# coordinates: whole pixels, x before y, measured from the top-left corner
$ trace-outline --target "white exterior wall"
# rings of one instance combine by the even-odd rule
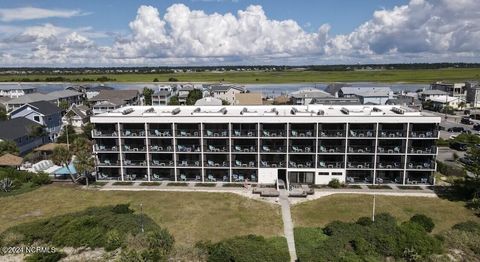
[[[258,171],[258,183],[265,184],[275,184],[278,178],[278,173],[276,168],[259,168]]]
[[[227,101],[232,105],[234,104],[235,100],[235,94],[240,93],[241,93],[241,91],[237,89],[231,88],[229,90],[225,91],[225,94],[223,91],[217,92],[213,92],[213,97]]]

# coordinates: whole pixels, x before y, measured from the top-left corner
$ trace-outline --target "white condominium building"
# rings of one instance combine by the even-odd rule
[[[440,117],[398,106],[349,106],[302,105],[296,106],[132,106],[120,108],[115,111],[94,116],[90,120],[96,125],[92,133],[95,143],[93,151],[97,158],[97,175],[99,180],[152,181],[243,182],[274,183],[281,179],[287,184],[326,184],[333,178],[351,184],[432,184],[436,164],[438,129]]]

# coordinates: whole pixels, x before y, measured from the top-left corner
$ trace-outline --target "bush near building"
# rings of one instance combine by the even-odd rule
[[[17,194],[30,191],[42,185],[48,184],[52,183],[47,173],[34,173],[26,171],[19,170],[12,168],[0,168],[0,186],[1,184],[0,193],[0,197],[3,196]]]

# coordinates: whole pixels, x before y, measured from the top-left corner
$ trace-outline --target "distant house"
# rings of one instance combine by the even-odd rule
[[[59,90],[61,91],[56,91],[46,94],[56,99],[57,106],[58,105],[63,101],[67,102],[69,105],[74,104],[78,105],[82,104],[85,99],[85,95],[83,93],[75,91],[69,90]]]
[[[320,99],[333,96],[324,91],[314,88],[307,88],[305,89],[299,90],[291,93],[290,95],[292,102],[292,104],[297,105],[306,105],[311,104],[314,99]]]
[[[443,91],[441,90],[432,89],[430,90],[425,90],[421,92],[420,93],[420,99],[424,101],[429,100],[433,98],[439,97],[443,97],[448,96],[448,92]]]
[[[436,82],[431,84],[431,89],[434,90],[440,90],[448,93],[448,96],[456,97],[460,97],[461,100],[464,101],[466,100],[467,91],[465,83],[450,83],[440,82]]]
[[[28,94],[34,93],[38,91],[36,87],[28,86],[24,86],[19,84],[15,85],[9,84],[0,84],[0,97],[4,97],[15,98]]]
[[[156,90],[152,95],[152,105],[168,105],[169,102],[171,97],[172,97],[172,91],[170,90]]]
[[[62,118],[62,123],[66,125],[70,123],[72,126],[77,127],[81,127],[86,123],[87,123],[89,118],[88,113],[89,109],[84,106],[78,106],[74,104],[67,110],[67,111],[63,117]]]
[[[394,105],[405,106],[419,110],[422,108],[422,104],[420,100],[413,96],[407,95],[400,95],[392,99],[387,100],[386,105]]]
[[[78,92],[69,90],[62,90],[60,91],[55,91],[47,94],[37,93],[33,93],[24,95],[17,98],[12,99],[6,102],[5,103],[7,111],[11,111],[29,103],[43,101],[47,101],[55,103],[58,107],[63,100],[70,104],[80,104],[83,100],[84,95]]]
[[[240,86],[230,85],[215,85],[210,87],[211,96],[212,96],[219,99],[224,100],[231,104],[235,104],[235,95],[239,93],[244,93],[245,89],[244,88]]]
[[[250,92],[252,93],[236,93],[235,96],[235,100],[234,105],[263,105],[262,93]]]
[[[474,81],[468,81],[470,82],[466,82],[466,86],[467,92],[466,99],[470,106],[474,108],[480,108],[480,86],[478,82]]]
[[[361,105],[360,99],[357,97],[316,97],[318,98],[314,98],[310,104],[314,104],[331,105]]]
[[[384,105],[388,100],[393,98],[393,91],[388,87],[342,87],[338,92],[338,97],[358,97],[361,103],[367,105],[367,104],[376,105]]]
[[[205,97],[200,99],[195,102],[195,106],[221,106],[222,104],[222,100],[218,99],[219,98],[209,97]]]
[[[194,90],[194,86],[186,85],[188,86],[184,86],[178,89],[177,92],[179,104],[184,105],[186,104],[187,98],[189,93]]]
[[[140,100],[140,94],[138,90],[101,90],[98,95],[97,95],[88,100],[93,103],[93,109],[92,113],[95,115],[101,113],[110,112],[116,109],[124,106],[133,105],[138,105]]]
[[[440,109],[444,107],[445,106],[449,106],[454,109],[459,109],[459,107],[460,103],[464,102],[462,98],[458,97],[446,96],[442,96],[444,97],[434,97],[428,100],[432,102],[432,107],[436,109]]]
[[[51,102],[43,101],[40,101],[26,104],[10,112],[9,115],[11,119],[20,118],[26,118],[35,122],[45,127],[45,129],[48,133],[50,140],[55,140],[59,133],[61,129],[62,121],[62,110],[58,106]]]
[[[49,142],[49,138],[41,132],[43,128],[41,125],[29,119],[22,117],[17,118],[0,122],[0,141],[14,141],[19,149],[21,156],[29,152],[34,148]]]

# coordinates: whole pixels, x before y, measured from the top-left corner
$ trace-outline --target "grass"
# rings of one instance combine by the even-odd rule
[[[188,183],[180,182],[171,182],[166,185],[168,186],[184,186],[184,187],[188,186]]]
[[[196,182],[195,187],[215,187],[216,185],[216,183],[197,183]]]
[[[418,186],[396,186],[400,189],[405,190],[422,190],[422,188]]]
[[[111,185],[118,186],[128,186],[133,185],[133,182],[119,181],[117,182],[115,182]]]
[[[101,187],[107,184],[107,182],[95,181],[97,182],[95,182],[90,185],[95,186]]]
[[[480,222],[480,219],[471,211],[464,207],[465,202],[454,202],[443,199],[422,197],[410,197],[384,196],[376,195],[376,213],[389,213],[397,218],[401,221],[405,221],[415,214],[423,214],[432,218],[435,224],[434,232],[442,231],[449,228],[457,223],[469,220]],[[371,216],[373,196],[365,195],[356,195],[338,194],[325,197],[312,201],[302,203],[292,207],[292,215],[296,227],[321,227],[332,221],[337,220],[348,222],[355,221],[360,217],[365,216]]]
[[[244,187],[245,185],[241,183],[227,183],[223,184],[223,187]]]
[[[396,82],[423,83],[429,83],[440,80],[451,81],[464,81],[467,79],[476,79],[480,77],[480,68],[459,69],[451,68],[445,69],[434,69],[400,70],[368,71],[291,71],[269,72],[260,71],[248,72],[195,72],[164,74],[101,74],[93,75],[89,74],[81,75],[60,75],[70,80],[85,78],[96,78],[102,76],[106,76],[114,79],[118,82],[152,82],[156,77],[160,81],[166,82],[169,78],[173,77],[182,82],[188,82],[192,81],[201,82],[215,82],[222,81],[236,83],[291,83],[314,82]],[[47,77],[54,77],[58,75],[0,75],[0,81],[20,81],[24,78],[37,79],[43,80]]]
[[[368,188],[371,189],[392,189],[390,186],[386,185],[368,185]]]
[[[200,240],[218,241],[235,236],[251,234],[263,235],[268,237],[282,235],[283,229],[280,212],[280,208],[274,205],[241,197],[234,194],[223,193],[181,192],[134,191],[106,191],[84,190],[76,186],[52,184],[54,185],[43,186],[37,190],[13,197],[6,197],[2,199],[2,207],[0,211],[0,232],[15,225],[36,220],[83,210],[89,207],[95,207],[125,203],[130,203],[130,207],[140,213],[140,204],[143,204],[143,211],[159,225],[168,229],[174,236],[177,243],[182,244],[193,244]]]
[[[32,184],[34,183],[29,182],[22,184],[19,188],[8,192],[0,191],[0,197],[12,196],[21,194],[29,192],[34,190],[38,188],[40,186],[36,186]]]

